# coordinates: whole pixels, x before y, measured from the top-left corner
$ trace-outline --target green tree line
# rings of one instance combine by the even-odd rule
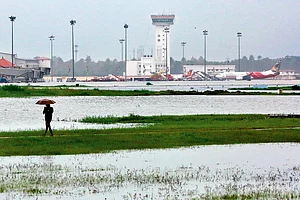
[[[125,71],[125,67],[124,62],[119,61],[116,59],[112,60],[108,58],[104,61],[93,61],[91,57],[88,56],[84,59],[82,58],[75,63],[74,68],[74,72],[75,76],[104,76],[109,74],[122,75]],[[271,59],[267,57],[263,59],[261,55],[256,58],[252,55],[248,56],[243,56],[240,61],[240,67],[241,71],[261,71],[270,69],[277,61],[282,59],[281,70],[294,70],[300,74],[300,56],[287,56],[283,58]],[[59,57],[54,57],[53,61],[54,75],[61,76],[71,76],[73,71],[72,66],[72,60],[65,61]],[[170,62],[171,68],[171,74],[178,74],[182,73],[182,66],[186,64],[191,64],[203,65],[204,61],[203,57],[201,55],[198,59],[193,57],[189,59],[174,60],[172,57]],[[238,71],[238,59],[234,60],[218,61],[211,61],[207,60],[206,65],[236,65],[236,71]]]

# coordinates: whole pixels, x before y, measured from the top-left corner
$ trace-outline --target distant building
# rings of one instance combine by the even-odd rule
[[[33,59],[29,59],[19,58],[16,57],[15,53],[13,57],[14,62],[14,66],[4,67],[6,68],[0,67],[0,77],[6,77],[9,81],[14,82],[14,80],[21,79],[25,81],[36,81],[43,78],[44,75],[49,75],[51,71],[50,64],[51,59],[44,57],[37,57]],[[0,52],[0,58],[7,60],[12,66],[11,62],[12,58],[11,54],[2,52]]]
[[[0,53],[0,58],[3,58],[9,61],[10,63],[12,60],[12,54],[1,52]],[[14,63],[13,61],[14,64],[15,62],[16,54],[13,54]]]
[[[155,60],[161,63],[163,60],[167,65],[165,71],[167,70],[168,73],[170,73],[170,45],[170,34],[171,36],[170,26],[174,24],[174,21],[175,15],[151,15],[152,23],[155,27]]]
[[[126,73],[127,71],[127,76],[131,77],[142,76],[148,76],[148,77],[154,73],[166,73],[170,74],[170,27],[174,22],[175,15],[151,15],[152,23],[155,27],[155,51],[154,55],[141,55],[144,51],[142,48],[138,49],[138,57],[137,55],[138,60],[134,61],[127,61],[127,66]],[[167,33],[166,31],[167,28]]]
[[[211,76],[214,76],[223,72],[235,72],[235,65],[206,65],[206,73]],[[186,73],[191,70],[195,71],[194,72],[198,71],[200,72],[204,72],[204,65],[183,65],[183,72]]]
[[[287,80],[291,80],[298,79],[299,75],[296,72],[296,70],[280,70],[280,74],[278,76],[274,77],[274,79]]]

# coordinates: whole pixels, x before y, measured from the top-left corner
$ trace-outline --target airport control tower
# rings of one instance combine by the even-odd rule
[[[163,71],[165,71],[166,69],[166,64],[167,66],[167,70],[166,73],[169,74],[170,72],[170,26],[174,24],[174,21],[175,15],[151,15],[152,23],[155,27],[155,53],[155,58],[157,62],[158,66],[163,66]],[[160,62],[161,65],[159,65]]]

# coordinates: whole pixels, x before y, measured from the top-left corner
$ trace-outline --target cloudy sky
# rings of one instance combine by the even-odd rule
[[[18,17],[14,23],[14,52],[21,58],[32,58],[36,56],[45,56],[50,57],[50,35],[55,35],[54,48],[54,55],[62,58],[66,61],[72,59],[71,48],[71,31],[70,20],[74,18],[77,22],[74,27],[75,37],[75,43],[79,46],[78,58],[84,58],[88,55],[95,61],[115,58],[120,60],[121,48],[119,39],[124,37],[124,24],[128,23],[129,27],[128,31],[129,57],[133,57],[133,50],[143,46],[146,54],[150,54],[154,46],[154,27],[151,23],[150,14],[175,14],[175,22],[171,29],[171,56],[177,60],[181,60],[182,54],[181,42],[186,41],[185,52],[186,58],[203,56],[203,30],[208,30],[207,43],[207,59],[217,61],[237,59],[237,32],[242,32],[241,47],[242,56],[248,56],[252,54],[256,57],[260,55],[264,57],[277,58],[289,55],[299,56],[300,52],[300,0],[188,0],[71,0],[7,0],[1,2],[0,13],[0,52],[11,53],[11,23],[8,17],[12,15]]]

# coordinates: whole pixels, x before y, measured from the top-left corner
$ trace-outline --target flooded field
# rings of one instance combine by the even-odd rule
[[[277,144],[256,144],[197,146],[198,147],[158,150],[128,151],[118,151],[111,153],[99,154],[54,156],[0,157],[0,199],[50,200],[55,199],[85,200],[102,199],[110,200],[123,199],[134,200],[211,198],[215,196],[230,195],[260,195],[266,199],[283,199],[300,198],[300,170],[299,143],[281,143]],[[86,116],[123,116],[131,114],[142,115],[222,114],[300,114],[300,96],[255,96],[161,96],[139,97],[52,97],[57,103],[53,105],[55,111],[52,125],[54,129],[110,128],[124,125],[107,125],[85,124],[76,121]],[[0,98],[0,131],[43,129],[44,123],[42,111],[44,107],[34,104],[40,97],[28,98]],[[158,86],[153,86],[153,90],[160,90],[164,88],[178,88],[184,90],[198,88],[204,90],[208,87],[202,83],[198,85],[187,85],[169,86],[165,83]],[[91,87],[104,88],[142,88],[138,85],[102,85],[98,83]],[[229,87],[231,83],[227,82],[225,86],[217,86],[224,88]]]
[[[150,116],[151,115],[173,115],[196,114],[292,114],[300,114],[300,96],[206,96],[181,96],[165,96],[125,97],[48,97],[54,99],[57,103],[53,105],[54,109],[52,127],[55,129],[65,129],[100,128],[115,127],[120,125],[107,126],[92,124],[83,124],[75,121],[86,116],[106,116],[110,115],[117,116],[125,116],[131,114]],[[0,98],[0,111],[2,119],[0,122],[0,131],[43,129],[44,125],[43,106],[34,104],[40,97],[31,97],[29,98]]]
[[[138,90],[143,89],[155,91],[168,90],[184,91],[193,90],[203,91],[208,90],[226,90],[229,88],[250,88],[254,87],[258,85],[263,85],[272,87],[281,86],[289,86],[296,85],[300,84],[300,80],[276,80],[260,79],[249,81],[237,81],[233,80],[229,81],[139,81],[117,82],[75,82],[78,84],[81,86],[87,86],[93,88],[113,90]],[[50,79],[45,78],[46,82],[38,83],[30,83],[33,85],[49,86],[62,85],[75,85],[74,82],[50,82]],[[152,85],[146,85],[147,82],[151,82]],[[26,83],[22,85],[27,85]]]
[[[187,199],[205,197],[209,199],[214,196],[241,194],[249,195],[258,193],[262,195],[267,194],[266,198],[273,197],[277,199],[287,199],[292,196],[300,198],[300,159],[299,155],[300,145],[289,143],[280,143],[276,144],[226,145],[199,146],[190,148],[185,148],[158,150],[128,151],[118,151],[113,153],[63,156],[0,157],[1,167],[0,177],[1,181],[0,189],[2,193],[0,199],[98,199],[146,199]]]

